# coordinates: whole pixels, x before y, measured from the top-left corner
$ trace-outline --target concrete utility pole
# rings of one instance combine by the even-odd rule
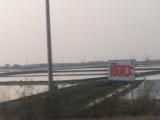
[[[53,66],[52,61],[52,51],[51,36],[51,31],[50,16],[50,7],[49,0],[46,0],[46,18],[47,32],[47,41],[48,55],[48,83],[49,89],[49,93],[50,95],[54,84],[53,81],[53,71],[51,70],[53,70],[52,66],[53,68],[52,64]]]

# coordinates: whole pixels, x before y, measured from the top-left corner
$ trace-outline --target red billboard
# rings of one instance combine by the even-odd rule
[[[135,60],[131,59],[126,59],[128,60],[110,60],[109,63],[109,80],[135,80]]]

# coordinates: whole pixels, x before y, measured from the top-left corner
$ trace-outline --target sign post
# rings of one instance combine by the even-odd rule
[[[109,80],[118,81],[134,81],[135,79],[135,60],[133,59],[126,59],[122,60],[109,60]]]

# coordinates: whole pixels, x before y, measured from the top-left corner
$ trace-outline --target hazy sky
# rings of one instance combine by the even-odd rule
[[[160,0],[50,0],[52,29],[53,59],[54,62],[77,62],[93,60],[103,60],[125,58],[132,58],[143,59],[147,55],[160,60],[160,53],[159,55],[160,47]],[[46,39],[45,6],[45,0],[0,0],[0,65],[8,63],[12,64],[17,63],[21,64],[40,63],[46,63],[47,61]]]

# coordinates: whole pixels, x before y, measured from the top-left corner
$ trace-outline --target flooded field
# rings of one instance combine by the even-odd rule
[[[33,86],[35,85],[32,85],[28,86],[0,86],[0,102],[10,100],[16,99],[22,97],[26,95],[30,95],[39,93],[44,92],[48,90],[48,86],[44,85],[39,85]],[[88,72],[65,72],[57,73],[55,77],[54,75],[54,80],[59,80],[57,81],[64,80],[74,80],[90,78],[107,77],[107,72],[108,74],[107,68],[105,73],[104,68],[98,68],[99,72],[94,72],[95,68],[88,68],[86,69],[74,69],[79,71],[87,70]],[[138,96],[141,93],[143,93],[147,90],[145,89],[149,89],[149,91],[153,98],[160,99],[160,75],[154,75],[154,76],[135,78],[138,80],[145,80],[138,88],[133,91],[134,95],[134,97]],[[0,81],[46,81],[48,80],[47,73],[39,73],[37,74],[32,74],[15,76],[7,77],[0,77]],[[131,93],[130,93],[125,97],[129,99],[131,98]],[[139,70],[136,72],[144,72],[144,70]],[[67,71],[74,70],[72,69],[70,69]],[[61,88],[64,86],[58,86]],[[90,73],[88,70],[91,70]],[[145,88],[148,87],[150,88]],[[97,68],[96,69],[97,71]]]

